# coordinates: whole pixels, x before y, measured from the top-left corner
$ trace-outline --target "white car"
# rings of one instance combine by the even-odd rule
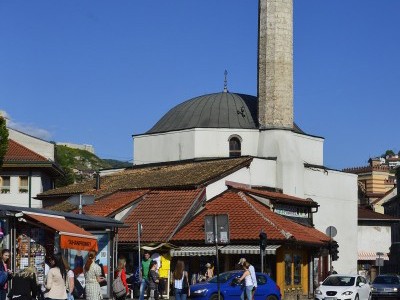
[[[315,291],[315,300],[367,300],[371,299],[371,288],[364,276],[358,275],[334,274],[326,278]]]

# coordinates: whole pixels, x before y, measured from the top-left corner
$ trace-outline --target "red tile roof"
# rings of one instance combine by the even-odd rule
[[[273,212],[267,207],[251,197],[241,192],[228,191],[206,203],[205,207],[194,219],[175,234],[171,240],[173,242],[193,241],[203,242],[205,237],[204,228],[204,216],[210,214],[228,214],[229,218],[230,236],[231,241],[242,242],[240,241],[258,240],[261,228],[268,234],[268,239],[277,242],[283,242],[290,240],[310,244],[320,245],[329,241],[329,237],[323,233],[313,228],[304,226],[294,222]]]
[[[282,203],[295,204],[305,206],[313,206],[317,207],[318,205],[316,202],[309,198],[308,199],[304,199],[297,197],[289,195],[283,193],[275,192],[247,187],[245,185],[238,183],[230,182],[226,182],[226,185],[232,187],[237,190],[242,191],[248,194],[253,194],[267,198]]]
[[[373,211],[370,209],[362,208],[358,208],[358,220],[371,220],[371,221],[375,220],[384,221],[389,221],[398,222],[399,220],[399,218],[395,218],[395,217]]]
[[[144,242],[167,242],[187,216],[197,210],[205,197],[205,189],[197,189],[195,190],[180,190],[152,191],[145,195],[132,212],[122,221],[130,227],[119,229],[119,242],[126,243],[137,242],[137,225],[139,221],[143,227],[141,239]]]
[[[237,158],[233,158],[213,159],[197,161],[186,161],[174,163],[143,165],[136,166],[128,169],[107,175],[101,177],[101,189],[95,190],[95,180],[90,180],[82,183],[70,185],[46,191],[38,195],[37,198],[43,200],[79,193],[99,197],[109,194],[117,190],[140,189],[171,189],[175,188],[180,189],[193,189],[202,187],[223,177],[236,171],[241,168],[249,166],[253,158],[249,157],[241,157]]]
[[[22,145],[13,140],[9,139],[8,142],[8,148],[4,158],[4,162],[5,164],[9,162],[49,162],[47,161],[49,160],[42,156]]]
[[[134,202],[140,198],[144,195],[150,191],[148,190],[137,190],[133,191],[118,191],[109,195],[103,197],[96,201],[94,204],[83,207],[83,212],[86,214],[106,217],[114,215]]]

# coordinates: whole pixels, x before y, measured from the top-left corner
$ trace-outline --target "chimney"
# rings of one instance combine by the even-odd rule
[[[259,0],[258,53],[258,117],[260,129],[293,129],[293,0]]]
[[[96,190],[99,190],[101,187],[101,182],[100,173],[98,172],[97,171],[95,176],[96,178]]]

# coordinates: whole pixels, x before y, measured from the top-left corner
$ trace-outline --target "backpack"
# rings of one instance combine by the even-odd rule
[[[8,272],[4,271],[0,271],[0,287],[3,287],[7,281],[8,279]]]
[[[112,286],[113,293],[114,293],[116,297],[121,297],[125,295],[126,295],[126,289],[122,281],[121,276],[121,272],[119,272],[118,277],[113,281]]]

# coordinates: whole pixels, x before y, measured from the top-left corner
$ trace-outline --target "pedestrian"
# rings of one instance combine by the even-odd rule
[[[175,293],[175,300],[186,300],[189,295],[190,297],[190,290],[189,285],[188,274],[184,269],[184,262],[178,259],[175,269],[173,273],[173,278]]]
[[[140,293],[139,300],[144,300],[144,295],[147,289],[148,285],[148,276],[151,259],[150,258],[150,252],[145,250],[143,258],[141,262],[141,278]]]
[[[162,299],[167,286],[168,278],[168,276],[170,272],[170,262],[171,258],[169,254],[165,253],[161,255],[161,266],[159,269],[159,277],[160,275],[159,282],[159,298]]]
[[[75,277],[74,273],[71,269],[69,264],[67,260],[64,256],[62,256],[62,260],[65,268],[66,270],[66,281],[67,299],[70,300],[74,300],[73,291],[74,291],[75,283]]]
[[[126,275],[126,259],[124,258],[119,258],[118,260],[117,269],[114,274],[114,279],[116,279],[119,275],[121,278],[121,280],[123,284],[125,287],[126,291],[125,295],[124,295],[120,297],[116,297],[116,300],[122,300],[126,298],[126,296],[129,292],[129,288],[127,284]]]
[[[158,290],[159,278],[159,274],[157,271],[157,261],[152,260],[150,263],[149,277],[148,279],[150,291],[150,300],[154,300],[156,299],[158,300]]]
[[[46,283],[46,288],[48,291],[45,296],[50,299],[67,299],[66,284],[66,271],[60,254],[58,254],[51,258],[50,259],[50,269],[48,272]]]
[[[258,286],[257,281],[255,269],[253,265],[249,264],[249,269],[252,280],[253,286],[252,295],[252,299],[254,299],[254,297],[256,290]],[[245,258],[241,258],[239,261],[239,265],[243,265],[246,261],[247,262]]]
[[[100,267],[95,261],[96,256],[97,252],[92,250],[93,251],[89,251],[87,260],[84,266],[85,282],[85,291],[87,300],[98,300],[103,298],[100,286],[100,282],[107,280],[101,276],[102,272]]]
[[[38,286],[37,282],[36,271],[34,267],[28,267],[15,274],[13,278],[12,288],[7,296],[11,299],[25,300],[29,300],[36,299],[38,292]]]
[[[213,269],[211,264],[209,263],[208,263],[204,266],[206,266],[205,279],[207,280],[211,279],[214,275],[213,274]]]
[[[249,263],[245,261],[242,265],[244,272],[240,278],[237,280],[240,282],[245,281],[245,287],[242,292],[241,297],[242,300],[244,300],[244,296],[246,293],[247,299],[252,299],[253,282],[251,276],[249,269],[250,264]]]
[[[6,298],[8,287],[8,281],[10,281],[12,277],[12,271],[8,269],[8,268],[7,264],[10,258],[10,250],[8,249],[3,249],[1,253],[1,255],[0,272],[4,272],[4,277],[6,277],[5,283],[0,286],[0,300],[5,300]]]

